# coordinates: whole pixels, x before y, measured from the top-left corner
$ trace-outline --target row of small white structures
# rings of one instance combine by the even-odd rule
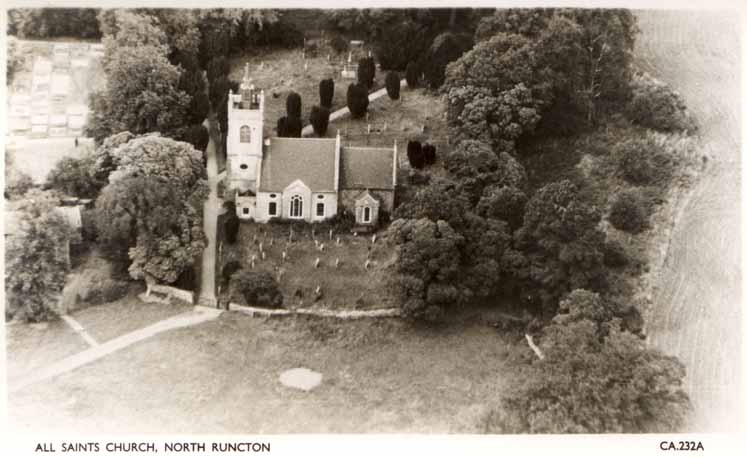
[[[310,315],[314,316],[335,318],[345,320],[352,320],[366,318],[387,318],[400,317],[401,315],[398,308],[389,308],[369,310],[339,310],[300,308],[291,310],[287,309],[271,309],[240,305],[233,303],[229,303],[228,309],[238,311],[251,316],[272,317],[294,315]],[[187,291],[170,286],[153,284],[148,286],[148,290],[140,297],[145,301],[162,301],[174,298],[189,304],[194,304],[193,292]],[[164,295],[166,299],[155,298],[150,294],[153,292]]]

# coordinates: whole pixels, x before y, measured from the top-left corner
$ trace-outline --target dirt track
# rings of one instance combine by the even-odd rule
[[[658,277],[654,280],[653,309],[647,318],[650,342],[667,353],[678,356],[688,369],[687,387],[693,402],[693,411],[687,430],[701,432],[734,431],[738,428],[741,323],[740,194],[740,85],[739,16],[733,13],[709,12],[637,12],[641,31],[637,48],[638,58],[648,70],[680,91],[701,125],[703,152],[709,157],[708,166],[679,210],[670,245]]]

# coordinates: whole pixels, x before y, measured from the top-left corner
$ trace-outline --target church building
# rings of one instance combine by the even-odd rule
[[[352,212],[359,226],[375,226],[383,212],[392,213],[398,168],[397,145],[389,148],[343,146],[338,132],[336,138],[263,138],[264,92],[254,89],[246,70],[239,94],[229,93],[228,103],[227,164],[227,188],[234,193],[238,218],[263,223],[275,218],[316,222],[331,218],[343,210]]]

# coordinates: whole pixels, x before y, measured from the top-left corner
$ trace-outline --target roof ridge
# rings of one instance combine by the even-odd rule
[[[269,137],[270,141],[277,140],[292,140],[296,141],[301,140],[320,140],[325,141],[336,142],[336,138],[325,138],[303,137],[299,138],[295,137]]]

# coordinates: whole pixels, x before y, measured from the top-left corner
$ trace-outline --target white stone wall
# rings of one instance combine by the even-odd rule
[[[237,195],[235,199],[236,211],[238,217],[243,220],[251,220],[255,218],[256,212],[256,202],[257,198],[253,196],[239,196]]]

